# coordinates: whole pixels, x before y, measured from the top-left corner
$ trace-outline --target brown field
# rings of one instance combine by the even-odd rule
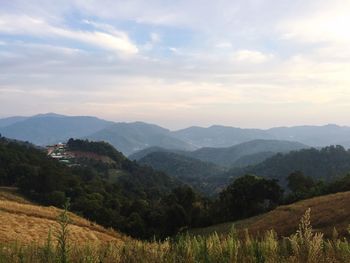
[[[96,154],[97,153],[79,151],[67,151],[67,155],[72,156],[75,158],[80,159],[78,158],[87,159],[92,159],[98,161],[104,162],[105,163],[114,163],[114,162],[110,157],[102,155]]]
[[[22,197],[16,194],[15,190],[10,188],[0,188],[0,242],[17,242],[26,244],[35,243],[42,244],[46,242],[50,228],[53,237],[58,227],[56,220],[62,210],[54,207],[45,207],[33,204],[29,202]],[[69,227],[70,235],[70,241],[76,244],[100,244],[110,242],[116,243],[123,242],[128,238],[112,230],[106,229],[72,213],[69,213],[71,223]]]
[[[219,234],[228,234],[234,223],[235,228],[240,232],[245,229],[249,229],[250,234],[257,235],[271,229],[275,230],[279,236],[288,236],[296,231],[298,227],[299,220],[308,208],[311,208],[311,223],[314,230],[322,232],[328,237],[332,236],[333,230],[335,227],[340,236],[348,236],[348,232],[347,229],[350,223],[350,192],[343,192],[314,198],[305,200],[289,205],[280,206],[274,210],[270,212],[244,220],[216,225],[205,228],[195,229],[191,230],[190,234],[199,235],[203,234],[206,235],[216,232]]]

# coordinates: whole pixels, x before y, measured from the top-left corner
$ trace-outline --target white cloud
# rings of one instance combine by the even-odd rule
[[[258,64],[266,62],[274,57],[273,56],[272,54],[266,54],[259,51],[251,50],[240,50],[236,52],[232,55],[232,56],[233,61],[243,62],[255,64]]]
[[[300,42],[318,43],[322,44],[333,43],[350,43],[350,32],[348,26],[350,23],[350,2],[347,0],[335,0],[333,1],[321,1],[318,9],[316,9],[306,14],[293,17],[293,18],[282,21],[278,27],[281,33],[283,38]]]
[[[217,48],[227,49],[232,48],[232,46],[231,42],[227,41],[223,41],[223,42],[218,43],[214,46]]]
[[[97,31],[87,31],[67,29],[67,28],[51,25],[45,21],[39,18],[35,18],[23,15],[8,15],[0,17],[0,32],[17,35],[27,35],[40,37],[44,36],[58,38],[66,38],[85,43],[90,45],[97,46],[103,49],[110,50],[123,55],[132,55],[138,53],[138,48],[129,38],[125,32],[118,31],[109,27],[109,32]]]

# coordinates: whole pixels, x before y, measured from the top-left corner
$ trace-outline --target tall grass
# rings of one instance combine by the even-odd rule
[[[145,242],[134,240],[127,241],[118,245],[112,243],[97,245],[87,244],[83,246],[75,246],[71,244],[70,249],[65,251],[65,258],[66,262],[112,263],[116,262],[125,263],[141,262],[150,263],[172,263],[176,262],[191,263],[230,262],[265,263],[298,262],[309,263],[350,262],[350,244],[346,238],[339,239],[335,230],[332,239],[325,239],[322,233],[313,232],[310,222],[310,210],[307,210],[300,222],[297,232],[289,237],[278,238],[276,233],[272,230],[259,237],[251,237],[247,230],[243,237],[238,235],[234,228],[226,236],[220,236],[215,233],[209,236],[197,236],[183,235],[160,242]],[[62,262],[62,249],[56,239],[54,246],[49,236],[45,246],[32,245],[22,246],[18,244],[0,244],[0,263],[15,262]]]

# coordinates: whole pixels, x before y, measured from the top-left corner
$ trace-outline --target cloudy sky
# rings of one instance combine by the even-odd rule
[[[174,129],[192,125],[207,126],[213,124],[247,127],[266,127],[287,125],[336,123],[350,126],[350,0],[186,0],[98,0],[0,0],[0,117],[53,112],[70,115],[92,115],[116,121],[131,121],[140,120],[159,124]]]

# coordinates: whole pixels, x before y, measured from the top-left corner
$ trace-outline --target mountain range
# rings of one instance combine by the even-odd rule
[[[272,156],[277,153],[284,153],[309,148],[309,146],[297,142],[276,140],[264,140],[260,139],[258,140],[254,140],[229,147],[215,148],[204,147],[193,151],[183,151],[166,149],[158,147],[151,147],[137,152],[129,156],[130,159],[145,162],[145,157],[151,155],[154,157],[157,155],[164,155],[170,152],[190,158],[210,163],[223,167],[227,167],[246,166],[256,164]],[[170,157],[172,155],[165,155]],[[147,158],[148,161],[151,158]]]
[[[108,142],[121,151],[126,155],[129,155],[149,147],[157,147],[187,151],[192,151],[202,148],[225,148],[240,144],[245,142],[257,140],[277,140],[292,141],[314,147],[321,147],[333,144],[338,144],[346,147],[350,147],[350,127],[333,125],[317,126],[302,126],[273,128],[265,130],[259,129],[246,129],[224,126],[215,125],[207,128],[197,127],[190,127],[182,130],[172,131],[161,127],[157,125],[140,122],[125,123],[108,121],[94,117],[84,116],[66,116],[53,113],[41,114],[29,117],[23,117],[19,116],[0,119],[0,133],[6,137],[30,142],[42,146],[67,140],[71,137],[78,138],[87,138],[91,140],[103,140]],[[258,159],[262,156],[267,156],[271,153],[265,150],[264,153],[252,153],[254,157]],[[202,153],[208,151],[208,149],[201,149]],[[247,161],[241,160],[242,164]]]

